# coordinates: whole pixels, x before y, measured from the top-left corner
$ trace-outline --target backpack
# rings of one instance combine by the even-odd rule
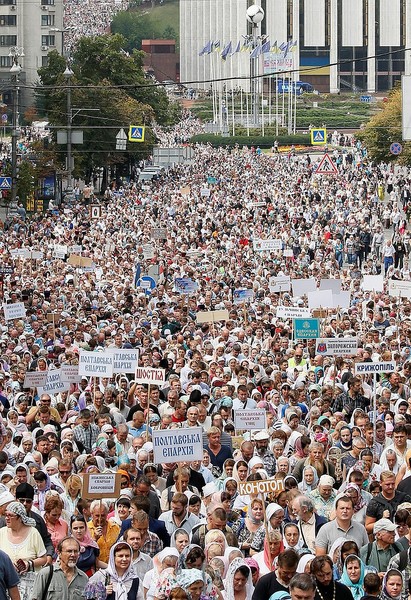
[[[399,550],[398,555],[399,553],[399,561],[398,570],[402,572],[406,567],[408,563],[408,551],[406,550],[401,550],[402,546],[396,542],[392,545],[398,550]],[[368,563],[372,549],[373,545],[373,542],[369,542],[367,546],[367,554],[365,564],[368,565]]]

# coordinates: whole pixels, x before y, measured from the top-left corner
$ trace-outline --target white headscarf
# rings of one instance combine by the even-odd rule
[[[234,577],[237,570],[242,566],[246,567],[249,573],[247,578],[246,589],[246,593],[245,600],[251,600],[254,591],[254,587],[252,581],[252,577],[251,570],[243,558],[235,558],[231,563],[228,568],[226,578],[224,583],[225,587],[225,595],[224,593],[225,600],[235,600],[234,583]]]
[[[133,552],[131,546],[125,542],[118,542],[112,546],[110,550],[109,560],[109,564],[106,571],[110,576],[112,580],[116,583],[116,595],[115,593],[116,600],[127,600],[128,594],[132,584],[132,581],[138,577],[131,562],[125,573],[121,577],[117,572],[115,565],[115,550],[120,544],[125,545],[129,548],[131,557],[133,556]]]

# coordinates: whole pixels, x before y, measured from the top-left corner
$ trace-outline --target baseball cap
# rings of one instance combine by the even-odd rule
[[[385,518],[383,518],[374,523],[373,532],[375,535],[377,532],[384,531],[394,532],[396,529],[396,525],[389,520]]]

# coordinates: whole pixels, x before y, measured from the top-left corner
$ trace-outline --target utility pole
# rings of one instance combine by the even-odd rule
[[[67,181],[66,194],[71,194],[73,190],[72,169],[73,171],[72,158],[72,118],[71,95],[71,79],[73,72],[68,65],[67,66],[64,72],[64,75],[67,79]]]
[[[13,56],[13,63],[10,71],[12,82],[12,94],[13,98],[12,109],[13,107],[12,116],[12,129],[11,133],[12,141],[12,171],[11,194],[11,206],[15,207],[17,196],[17,140],[19,136],[18,128],[19,124],[18,103],[18,76],[22,69],[18,62],[18,58],[24,55],[23,48],[15,47],[10,48],[9,56]]]

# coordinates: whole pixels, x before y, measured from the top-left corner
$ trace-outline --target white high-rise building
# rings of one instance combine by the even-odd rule
[[[199,53],[209,41],[219,41],[222,47],[231,41],[234,47],[249,31],[246,19],[246,8],[251,4],[259,4],[265,9],[265,18],[261,26],[261,34],[267,34],[272,44],[295,40],[297,45],[294,55],[294,69],[299,69],[298,79],[312,83],[318,90],[334,92],[350,90],[373,92],[390,89],[403,73],[411,74],[411,52],[405,49],[411,47],[411,0],[180,0],[180,82],[194,82],[193,87],[208,89],[211,85],[207,80],[249,75],[249,53],[237,53],[223,61],[217,51],[199,57]],[[234,79],[226,81],[228,89],[240,85],[246,90],[247,84]]]
[[[22,114],[34,101],[34,93],[31,88],[38,82],[38,68],[47,64],[47,53],[54,48],[61,52],[63,43],[63,0],[0,0],[0,78],[3,90],[7,93],[11,77],[10,70],[13,64],[12,52],[17,52],[18,62],[21,66],[21,71],[19,75],[20,89],[19,109]]]

